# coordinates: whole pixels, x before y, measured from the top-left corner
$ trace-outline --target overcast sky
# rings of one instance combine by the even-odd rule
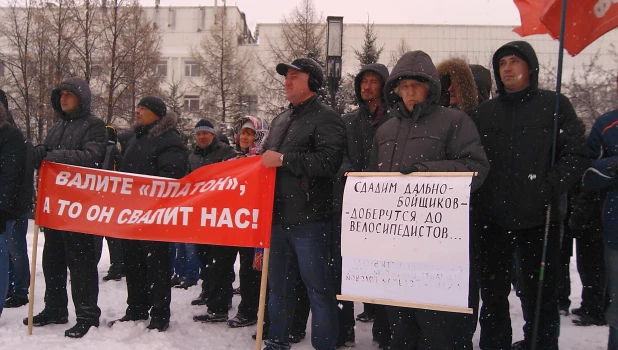
[[[344,23],[366,23],[368,15],[371,22],[380,23],[448,24],[513,25],[519,24],[519,17],[517,9],[512,0],[313,0],[316,9],[325,16],[344,16]],[[227,0],[227,6],[238,6],[246,15],[248,24],[253,31],[256,23],[273,23],[280,22],[281,18],[289,13],[301,0]],[[160,6],[213,6],[216,0],[161,0]],[[139,0],[143,6],[154,6],[155,0]],[[222,4],[224,0],[218,0],[218,5]]]

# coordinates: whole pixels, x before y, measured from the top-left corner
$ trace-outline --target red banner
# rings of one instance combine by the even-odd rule
[[[129,239],[210,244],[232,246],[257,247],[269,247],[274,196],[275,168],[265,168],[261,163],[261,156],[224,162],[202,167],[180,180],[87,168],[44,162],[40,171],[36,215],[36,223],[44,227],[62,230]]]

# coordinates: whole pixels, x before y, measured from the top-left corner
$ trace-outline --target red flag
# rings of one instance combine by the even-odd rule
[[[614,0],[572,0],[568,2],[564,44],[565,49],[573,56],[579,53],[597,39],[612,29],[618,27],[618,2]],[[521,16],[521,26],[516,27],[513,31],[521,36],[525,36],[537,34],[549,34],[555,39],[559,38],[562,7],[562,0],[514,0]]]
[[[565,48],[572,56],[576,55],[597,39],[612,29],[618,27],[618,2],[615,0],[572,0],[568,2],[567,9],[565,36]],[[553,0],[550,5],[544,10],[541,20],[552,36],[558,37],[560,32],[560,23],[562,7],[562,0]]]
[[[521,20],[521,26],[514,28],[513,31],[514,32],[521,36],[525,36],[537,34],[547,34],[548,32],[546,27],[541,21],[541,17],[547,0],[513,0],[519,11]]]

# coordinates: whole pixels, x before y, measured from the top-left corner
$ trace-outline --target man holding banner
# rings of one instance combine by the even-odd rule
[[[152,330],[165,331],[169,327],[171,292],[170,243],[144,240],[124,240],[123,245],[126,273],[128,307],[124,316],[117,321],[121,322],[151,319],[148,329]],[[147,96],[141,99],[136,110],[136,118],[135,137],[130,140],[124,155],[122,172],[179,179],[186,174],[187,153],[176,127],[176,115],[168,112],[164,101],[158,97]]]
[[[277,167],[269,273],[269,300],[268,309],[271,319],[266,350],[290,349],[289,336],[296,298],[294,284],[300,270],[300,275],[308,290],[312,315],[312,346],[320,350],[331,350],[335,348],[338,334],[337,319],[337,307],[330,263],[330,239],[333,189],[332,178],[340,168],[345,138],[343,122],[337,113],[317,99],[317,93],[324,81],[322,68],[311,58],[299,58],[288,64],[280,63],[276,68],[277,72],[285,77],[285,94],[291,106],[273,120],[262,160],[263,165],[268,168]]]
[[[421,50],[405,53],[398,61],[385,85],[384,93],[394,117],[389,120],[377,131],[371,153],[369,170],[377,171],[409,173],[416,172],[475,172],[472,181],[472,191],[478,189],[482,184],[489,169],[489,164],[480,142],[480,138],[473,122],[463,111],[438,106],[441,88],[437,70],[429,56]],[[388,306],[388,316],[392,328],[391,349],[415,349],[419,348],[452,349],[473,348],[470,330],[471,315],[460,314],[447,312]]]
[[[48,324],[66,324],[68,320],[68,299],[66,287],[67,279],[67,266],[70,273],[72,294],[77,320],[77,324],[65,332],[65,336],[75,338],[83,337],[92,326],[98,327],[101,312],[97,304],[99,289],[94,237],[86,234],[47,228],[45,232],[45,239],[42,264],[46,287],[44,300],[45,304],[44,310],[33,318],[33,326],[44,326]],[[79,78],[69,78],[58,85],[51,93],[51,103],[58,120],[50,129],[44,143],[35,147],[33,151],[33,163],[38,170],[42,160],[90,168],[100,168],[104,159],[107,142],[107,136],[104,122],[91,113],[91,92],[87,82]],[[22,321],[27,325],[27,318]]]

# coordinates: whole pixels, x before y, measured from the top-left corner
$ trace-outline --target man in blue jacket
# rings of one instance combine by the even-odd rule
[[[606,190],[604,204],[602,210],[602,222],[604,238],[606,273],[608,279],[610,294],[610,305],[606,312],[606,320],[610,327],[608,345],[608,350],[618,350],[618,217],[617,213],[618,209],[618,110],[614,110],[599,117],[595,122],[588,138],[588,146],[591,158],[593,159],[591,167],[585,173],[583,179],[584,187],[588,189],[601,189]]]

